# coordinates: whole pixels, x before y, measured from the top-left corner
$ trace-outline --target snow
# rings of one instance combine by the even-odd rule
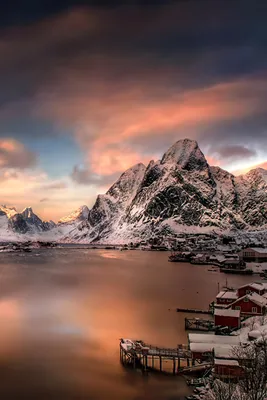
[[[238,347],[239,346],[225,345],[218,345],[214,347],[214,356],[217,358],[223,358],[227,359],[231,358],[235,358],[234,353],[234,349]]]
[[[69,224],[77,221],[78,220],[80,221],[88,218],[89,212],[89,210],[87,206],[85,205],[83,205],[73,212],[67,216],[62,218],[57,222],[60,224]]]
[[[265,297],[258,295],[260,294],[254,293],[252,293],[246,296],[247,297],[252,301],[255,303],[256,303],[261,306],[263,306],[267,304],[267,299]]]
[[[234,291],[226,290],[224,291],[220,291],[218,295],[215,297],[218,299],[230,299],[234,300],[238,299],[238,296],[237,291]]]
[[[229,366],[239,366],[239,364],[237,360],[230,359],[224,360],[215,358],[214,360],[214,364],[216,365]]]
[[[96,202],[90,212],[87,207],[83,206],[66,217],[62,218],[57,226],[47,232],[42,232],[33,226],[33,234],[59,241],[87,243],[94,241],[99,243],[118,244],[145,241],[157,236],[167,243],[169,238],[173,238],[181,234],[192,234],[207,233],[218,235],[223,233],[231,235],[241,247],[245,245],[258,246],[267,241],[267,220],[264,211],[267,186],[267,171],[259,168],[244,175],[236,177],[218,167],[210,167],[195,140],[185,139],[177,142],[169,148],[160,161],[151,161],[147,167],[140,163],[133,166],[123,173],[105,194],[97,196]],[[15,209],[2,206],[0,209],[10,218],[18,213]],[[24,212],[32,218],[32,211],[29,206]],[[4,231],[2,237],[9,235],[6,230],[11,230],[7,227]]]
[[[234,336],[223,336],[212,334],[207,334],[189,333],[188,335],[189,343],[199,343],[220,344],[228,344],[235,345],[240,343],[240,341],[238,337]]]
[[[252,248],[248,248],[258,253],[265,254],[267,254],[267,248],[254,247],[250,247]]]
[[[224,309],[215,309],[214,314],[215,316],[219,316],[234,317],[239,318],[240,316],[240,310]]]
[[[170,147],[168,151],[163,155],[161,162],[162,164],[171,163],[171,164],[176,163],[182,168],[185,168],[192,158],[197,166],[199,160],[202,163],[206,164],[205,158],[203,154],[199,148],[197,143],[195,140],[185,139],[184,140],[180,140]]]
[[[247,262],[246,265],[248,269],[252,269],[254,273],[260,273],[264,271],[265,270],[267,270],[267,262],[261,262],[263,263],[255,262]]]
[[[260,291],[266,288],[265,287],[263,284],[264,283],[260,283],[254,282],[253,283],[249,283],[239,287],[239,289],[245,288],[247,287],[251,287],[255,289]]]

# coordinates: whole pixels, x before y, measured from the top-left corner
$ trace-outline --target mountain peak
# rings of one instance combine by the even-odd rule
[[[250,180],[255,182],[260,180],[266,182],[267,184],[267,170],[259,167],[254,169],[253,169],[248,172],[244,175],[244,177]]]
[[[208,165],[204,155],[200,149],[197,142],[194,140],[188,139],[184,139],[178,141],[168,149],[166,153],[162,156],[161,164],[170,164],[174,163],[179,165],[182,169],[189,170],[201,170],[206,169]]]
[[[62,218],[57,222],[60,224],[69,224],[75,221],[81,222],[79,221],[87,220],[88,218],[89,213],[89,209],[86,205],[82,205],[76,210],[67,216]]]
[[[26,207],[26,209],[25,207],[21,213],[25,218],[30,218],[32,216],[33,212],[32,207]]]
[[[106,194],[111,196],[115,198],[119,198],[119,197],[127,192],[131,192],[136,189],[136,186],[142,181],[146,168],[145,164],[139,163],[138,163],[126,170],[119,178],[111,187],[107,192]]]

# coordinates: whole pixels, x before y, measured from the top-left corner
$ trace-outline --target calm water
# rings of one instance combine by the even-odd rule
[[[184,315],[168,310],[177,307],[190,307],[207,308],[209,303],[217,293],[218,283],[224,284],[226,275],[208,271],[209,267],[167,262],[168,253],[131,251],[51,249],[22,254],[0,254],[0,366],[1,374],[0,397],[4,399],[38,399],[147,400],[176,400],[188,393],[188,389],[182,378],[177,378],[155,375],[144,376],[138,371],[124,370],[119,361],[119,338],[124,337],[141,339],[149,343],[161,346],[175,346],[179,343],[187,343],[187,336],[184,330]],[[228,284],[235,285],[252,280],[251,277],[228,276]]]

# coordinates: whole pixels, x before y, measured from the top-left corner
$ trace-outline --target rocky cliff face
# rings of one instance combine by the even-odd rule
[[[210,167],[207,162],[196,141],[187,139],[176,142],[164,155],[160,161],[151,161],[147,167],[142,164],[138,164],[124,173],[105,195],[98,196],[96,202],[88,216],[88,223],[84,224],[82,231],[74,230],[70,232],[69,239],[75,240],[116,242],[146,238],[156,235],[173,235],[177,232],[195,228],[210,229],[255,229],[267,226],[267,171],[260,169],[254,170],[245,175],[236,177],[218,167]]]
[[[91,242],[98,241],[109,243],[116,243],[145,240],[154,237],[161,237],[174,236],[178,233],[233,229],[250,230],[267,229],[267,171],[259,168],[237,177],[218,167],[209,166],[196,141],[187,139],[176,142],[164,155],[161,160],[151,161],[147,167],[142,164],[138,164],[124,172],[106,193],[98,196],[94,205],[90,211],[87,206],[82,206],[68,216],[61,219],[57,225],[52,222],[43,222],[29,207],[19,213],[13,208],[0,206],[0,228],[21,234],[30,233],[38,233],[42,235],[49,233],[54,240]]]
[[[0,216],[3,216],[3,222],[5,222],[5,229],[15,233],[22,234],[33,234],[45,232],[50,230],[55,227],[55,223],[52,221],[42,221],[33,211],[31,207],[25,208],[20,214],[14,207],[10,208],[5,206],[0,206]]]

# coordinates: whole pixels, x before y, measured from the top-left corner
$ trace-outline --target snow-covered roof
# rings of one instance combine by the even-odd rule
[[[248,335],[250,339],[258,339],[264,337],[266,337],[267,330],[267,326],[265,326],[265,329],[257,329],[249,332]],[[262,328],[261,326],[260,328]]]
[[[199,353],[209,352],[213,351],[214,344],[210,343],[190,343],[190,350],[193,352],[201,352]]]
[[[230,359],[236,358],[234,354],[234,348],[238,346],[226,345],[216,345],[214,348],[214,356],[217,358],[232,358]]]
[[[265,285],[261,284],[263,283],[254,282],[252,283],[250,283],[243,285],[240,287],[238,288],[240,289],[248,287],[251,287],[257,290],[261,290],[265,289]]]
[[[239,318],[240,316],[240,310],[224,309],[215,309],[214,314],[216,316],[222,316],[235,317]]]
[[[236,291],[224,290],[225,291],[220,291],[218,295],[216,296],[217,300],[219,298],[229,299],[233,299],[234,300],[238,298],[237,292]]]
[[[223,336],[212,334],[189,333],[188,335],[189,343],[201,343],[222,344],[226,344],[235,345],[240,343],[240,340],[238,336]]]
[[[239,364],[237,360],[229,359],[225,360],[227,359],[222,360],[224,359],[216,359],[215,357],[214,362],[215,365],[232,366],[239,366]]]
[[[253,247],[254,248],[249,248],[252,250],[258,253],[260,253],[267,254],[267,248]],[[245,250],[247,250],[246,248]]]
[[[250,293],[247,297],[254,302],[260,305],[261,306],[263,306],[267,304],[267,299],[264,297],[256,293]]]
[[[237,303],[241,300],[247,298],[254,303],[262,307],[266,305],[267,305],[267,299],[264,297],[258,294],[253,292],[254,293],[247,294],[239,298],[234,302],[230,305],[232,306]]]

